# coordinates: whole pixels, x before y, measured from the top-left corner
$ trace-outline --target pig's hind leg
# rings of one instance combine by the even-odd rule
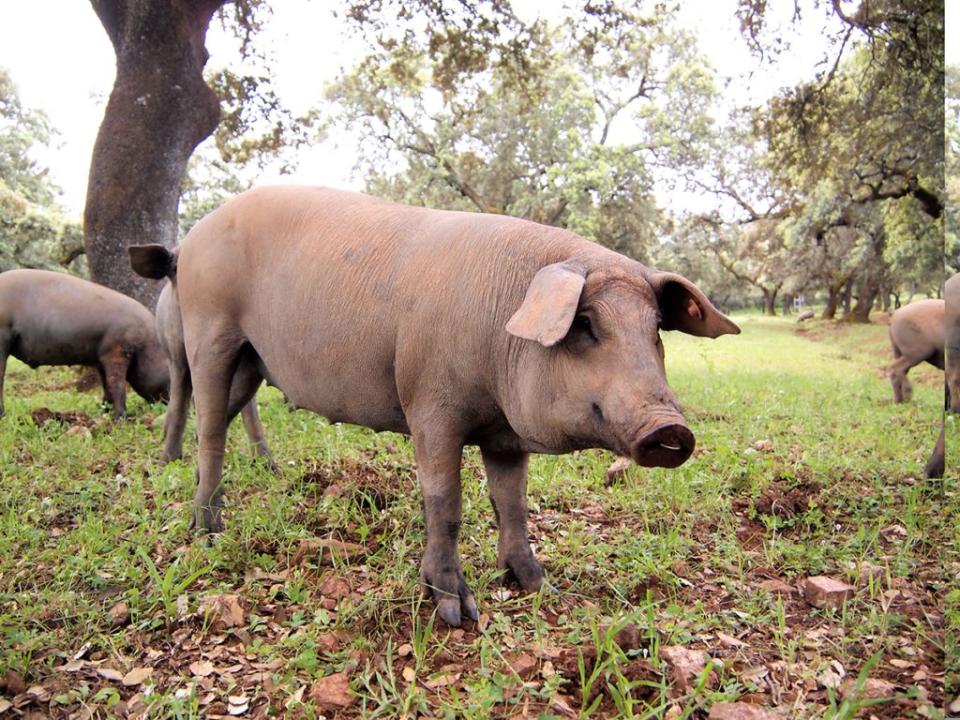
[[[895,360],[890,369],[890,378],[893,389],[895,403],[901,403],[909,400],[912,394],[912,387],[907,377],[908,370],[913,367],[913,363],[903,355],[895,345],[894,350]]]
[[[182,450],[183,436],[192,393],[192,387],[189,369],[179,361],[170,361],[170,396],[164,426],[164,445],[160,460],[165,464],[182,457]]]
[[[262,381],[255,359],[248,356],[252,349],[242,357],[231,383],[228,416],[231,421],[239,413],[242,419],[246,432],[255,452],[266,460],[272,472],[279,472],[279,468],[273,460],[267,444],[264,429],[260,420],[255,395]]]
[[[498,568],[506,571],[504,579],[508,580],[511,574],[525,591],[536,591],[541,587],[544,576],[543,567],[534,556],[528,540],[527,529],[528,510],[526,493],[527,479],[527,453],[498,453],[480,448],[486,472],[489,492],[499,530],[498,547]]]
[[[223,504],[222,473],[227,429],[229,422],[231,383],[239,364],[242,342],[231,332],[217,332],[216,327],[210,327],[195,341],[199,352],[193,352],[188,342],[188,355],[191,359],[191,370],[198,427],[197,488],[194,504],[193,528],[210,532],[219,532],[223,530],[222,511]]]

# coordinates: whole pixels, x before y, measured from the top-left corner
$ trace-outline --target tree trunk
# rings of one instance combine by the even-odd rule
[[[785,293],[782,298],[781,303],[782,313],[785,317],[792,313],[794,299],[795,297],[793,293]]]
[[[84,242],[92,280],[129,295],[152,309],[162,283],[142,279],[131,270],[126,248],[131,244],[160,243],[172,248],[178,233],[177,210],[180,186],[188,160],[196,146],[214,131],[219,121],[219,104],[213,91],[205,84],[202,73],[208,55],[204,46],[205,34],[213,13],[227,0],[90,0],[115,49],[117,69],[115,81],[93,151],[84,216]]]
[[[832,286],[828,286],[827,291],[827,302],[821,317],[825,320],[833,320],[840,300],[840,289]]]
[[[846,318],[850,313],[853,294],[853,279],[849,278],[845,283],[843,295],[843,317]]]
[[[764,314],[770,316],[776,316],[776,306],[775,306],[778,289],[772,289],[762,288],[764,305]]]
[[[851,311],[845,318],[851,322],[864,323],[869,322],[869,313],[880,290],[872,280],[865,280],[859,287],[859,295],[856,303]]]

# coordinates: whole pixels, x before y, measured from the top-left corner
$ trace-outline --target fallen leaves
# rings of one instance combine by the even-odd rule
[[[212,621],[212,629],[217,632],[221,632],[226,628],[241,627],[245,625],[245,612],[240,602],[239,596],[235,594],[219,594],[215,595],[209,595],[201,599],[199,610],[200,614]]]
[[[309,558],[317,564],[330,564],[334,558],[345,560],[355,559],[366,554],[367,549],[362,545],[329,537],[323,538],[301,540],[298,548],[291,562],[292,566],[302,565]],[[318,552],[320,557],[314,557]]]

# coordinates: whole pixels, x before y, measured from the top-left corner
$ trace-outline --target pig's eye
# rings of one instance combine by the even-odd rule
[[[571,331],[578,331],[584,333],[594,340],[596,340],[596,338],[590,318],[584,314],[578,314],[575,317],[571,327]]]
[[[577,354],[584,352],[597,343],[597,339],[594,333],[594,329],[590,318],[585,314],[576,314],[571,327],[565,339],[564,346],[570,352]]]

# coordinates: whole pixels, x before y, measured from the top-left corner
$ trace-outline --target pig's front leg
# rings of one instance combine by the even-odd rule
[[[486,472],[490,496],[499,529],[498,552],[498,567],[506,571],[505,580],[511,573],[525,591],[536,591],[541,587],[544,576],[543,566],[535,559],[528,540],[527,529],[528,508],[526,495],[527,463],[528,456],[524,453],[499,453],[481,449],[482,456]]]
[[[457,544],[461,520],[461,491],[460,468],[463,441],[428,432],[414,432],[418,476],[422,490],[427,540],[421,567],[420,579],[425,593],[431,595],[436,603],[440,617],[450,626],[460,626],[462,615],[474,620],[479,619],[475,600],[465,581],[457,549]]]

